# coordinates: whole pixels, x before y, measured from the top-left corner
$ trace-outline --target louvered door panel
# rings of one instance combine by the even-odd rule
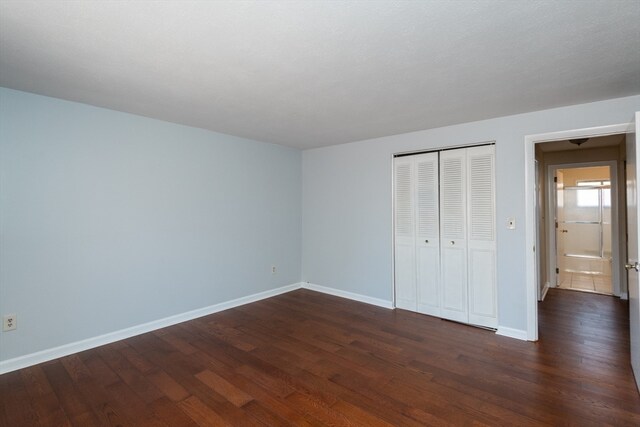
[[[420,237],[439,237],[439,224],[438,171],[439,167],[438,162],[438,152],[423,154],[415,157],[417,173],[417,214],[416,216],[418,224],[417,232]]]
[[[395,281],[396,303],[397,307],[415,311],[417,307],[416,292],[415,211],[415,175],[414,162],[411,157],[401,157],[394,159],[394,216],[395,248],[394,252],[395,262]]]
[[[440,185],[440,193],[441,233],[442,239],[464,239],[466,228],[466,215],[465,208],[466,204],[465,183],[465,149],[445,151],[440,154],[440,170],[441,174]]]
[[[396,159],[395,174],[395,228],[396,236],[405,237],[413,237],[414,233],[414,211],[413,188],[413,163],[410,157]]]
[[[469,323],[489,327],[497,327],[496,253],[495,234],[495,146],[490,146],[467,148],[468,175],[467,179],[469,191],[468,200],[469,236],[468,240],[469,292]]]
[[[428,315],[440,316],[440,271],[439,228],[439,175],[438,152],[415,155],[416,181],[416,229],[417,237],[416,241],[417,283],[417,311]]]
[[[449,319],[468,323],[467,284],[466,207],[467,202],[466,185],[466,149],[459,149],[440,152],[440,250],[441,258],[440,262],[441,280],[441,317]]]
[[[469,214],[470,232],[469,239],[474,240],[493,241],[495,232],[495,217],[494,208],[495,204],[494,177],[494,146],[483,146],[481,147],[471,148],[467,149],[468,166],[469,172],[468,176],[469,200]]]

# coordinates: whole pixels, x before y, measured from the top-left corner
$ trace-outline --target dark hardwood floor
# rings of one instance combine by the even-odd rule
[[[129,426],[360,425],[364,426],[479,425],[531,426],[535,425],[618,426],[640,426],[640,399],[629,364],[628,310],[626,302],[607,296],[552,289],[540,308],[540,342],[530,343],[499,336],[487,331],[400,310],[393,311],[309,291],[297,291],[0,376],[0,425],[5,426]]]

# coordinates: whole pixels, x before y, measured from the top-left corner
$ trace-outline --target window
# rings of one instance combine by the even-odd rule
[[[576,189],[577,197],[577,207],[598,207],[600,204],[600,189]]]

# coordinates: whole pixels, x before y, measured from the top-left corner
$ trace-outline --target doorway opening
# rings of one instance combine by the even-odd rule
[[[635,232],[635,212],[633,208],[637,200],[635,182],[637,156],[635,151],[636,139],[635,129],[640,117],[640,113],[636,113],[635,121],[625,123],[531,135],[525,136],[525,233],[526,247],[531,249],[530,255],[526,257],[526,330],[522,337],[530,341],[538,341],[538,303],[555,281],[549,279],[556,273],[555,266],[555,257],[548,257],[548,241],[555,236],[548,231],[545,192],[544,151],[570,151],[575,144],[574,152],[565,153],[563,161],[578,166],[575,162],[593,161],[593,158],[586,159],[581,158],[583,151],[579,150],[584,141],[570,141],[578,139],[589,141],[597,138],[615,136],[620,138],[618,164],[621,157],[627,159],[627,163],[622,162],[616,174],[621,183],[625,183],[629,195],[620,206],[624,206],[619,215],[627,214],[622,222],[627,228],[626,238],[620,240],[628,244],[619,244],[619,249],[626,251],[613,256],[612,264],[617,260],[621,261],[634,256],[636,247]],[[623,288],[629,299],[633,298],[631,291],[636,292],[636,278],[631,279],[633,268],[640,265],[631,260],[624,265],[625,271],[621,271],[617,268],[612,268],[612,280]],[[634,286],[622,286],[623,279]],[[614,229],[612,235],[618,236],[618,230]],[[613,244],[612,252],[616,250],[617,245]],[[616,273],[620,275],[619,281],[615,277]],[[544,257],[540,252],[546,252]]]
[[[612,223],[619,216],[620,230],[612,229],[612,278],[614,290],[617,282],[619,287],[620,298],[615,298],[569,292],[570,294],[581,296],[597,297],[626,304],[629,311],[629,330],[631,363],[635,376],[636,384],[640,391],[640,273],[639,243],[640,239],[640,218],[638,206],[640,199],[639,173],[640,157],[640,141],[637,133],[640,128],[640,112],[635,112],[630,122],[610,125],[525,136],[525,173],[526,227],[525,232],[526,246],[532,251],[526,259],[526,283],[527,321],[526,340],[538,341],[538,300],[545,297],[540,284],[544,282],[544,289],[552,286],[546,280],[556,274],[556,270],[550,267],[551,262],[544,264],[546,258],[538,255],[539,251],[548,248],[548,242],[538,243],[535,238],[546,239],[555,233],[547,233],[548,228],[539,232],[538,227],[545,227],[546,222],[542,193],[546,187],[540,183],[544,176],[543,169],[544,161],[538,159],[545,157],[544,150],[553,151],[553,144],[568,144],[576,145],[564,160],[576,166],[575,162],[593,161],[593,158],[585,160],[580,151],[581,145],[590,140],[597,140],[601,137],[613,137],[621,139],[618,144],[609,143],[604,145],[618,145],[617,171],[611,173],[612,209],[616,200],[620,208],[617,215],[612,212]],[[614,181],[616,177],[624,191],[614,190]],[[556,289],[554,293],[568,292]],[[613,238],[618,238],[618,244],[613,242]],[[618,249],[618,256],[614,255]],[[628,303],[621,299],[628,299]]]
[[[539,254],[536,261],[538,300],[542,301],[550,288],[558,288],[611,295],[626,299],[626,271],[624,267],[626,256],[626,235],[624,170],[626,134],[615,134],[581,140],[580,146],[567,139],[536,144],[535,150],[536,164],[538,168],[536,188],[538,204],[536,217]]]
[[[554,179],[555,187],[555,221],[556,244],[555,251],[557,270],[555,286],[564,289],[614,295],[612,276],[612,219],[611,166],[592,166],[588,167],[556,168]]]

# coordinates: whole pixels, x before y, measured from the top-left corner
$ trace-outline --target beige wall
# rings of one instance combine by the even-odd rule
[[[620,150],[618,146],[611,146],[613,147],[589,148],[584,148],[576,150],[572,150],[548,152],[542,153],[543,155],[545,165],[554,165],[563,164],[582,163],[598,161],[619,160],[620,154]]]
[[[577,168],[567,169],[563,169],[564,181],[564,186],[569,187],[576,186],[578,181],[593,180],[610,180],[610,171],[608,166],[598,166],[596,167]]]

